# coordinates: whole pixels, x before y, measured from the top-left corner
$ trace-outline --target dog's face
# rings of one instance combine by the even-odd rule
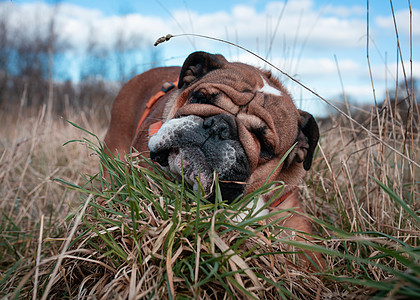
[[[268,73],[243,63],[229,63],[222,55],[214,55],[197,51],[189,56],[182,67],[179,79],[179,89],[174,99],[166,121],[158,132],[149,139],[150,157],[178,177],[184,175],[185,180],[198,189],[197,179],[199,179],[206,193],[210,195],[214,172],[218,174],[224,199],[233,200],[242,193],[247,193],[261,186],[270,174],[276,169],[270,180],[283,180],[282,173],[292,177],[302,177],[302,173],[310,168],[314,151],[319,137],[318,128],[315,121],[311,115],[296,108],[290,96],[280,83]],[[282,156],[296,143],[296,145],[283,164],[276,170]]]

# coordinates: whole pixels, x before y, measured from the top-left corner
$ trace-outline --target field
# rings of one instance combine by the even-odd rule
[[[65,218],[69,213],[77,210],[81,202],[80,193],[64,188],[52,180],[57,177],[66,179],[76,184],[84,180],[81,174],[97,171],[98,166],[96,158],[91,156],[89,151],[83,146],[74,144],[63,147],[64,143],[72,139],[81,137],[81,132],[67,123],[62,119],[49,117],[45,106],[38,111],[22,108],[11,113],[2,112],[0,117],[2,126],[0,132],[1,139],[0,180],[1,186],[0,199],[1,215],[0,220],[1,296],[10,295],[16,292],[19,282],[24,285],[33,284],[34,272],[33,268],[37,253],[38,238],[42,237],[43,244],[38,257],[43,258],[55,256],[67,234],[68,230],[72,223]],[[99,123],[99,115],[93,123],[94,116],[87,111],[80,113],[67,112],[67,117],[93,131],[103,135],[105,122]]]
[[[344,298],[399,297],[414,298],[420,295],[419,237],[420,233],[419,210],[419,163],[418,107],[411,101],[411,112],[393,109],[390,101],[382,111],[373,107],[357,115],[367,130],[341,116],[320,120],[321,138],[313,166],[300,189],[307,213],[313,217],[319,242],[315,246],[299,245],[292,241],[280,241],[266,233],[268,229],[254,220],[236,227],[227,225],[226,211],[241,210],[240,206],[228,207],[222,203],[211,204],[191,192],[188,187],[168,181],[159,171],[141,171],[139,176],[126,170],[138,170],[138,158],[114,162],[101,151],[99,142],[88,131],[102,139],[109,119],[109,106],[100,113],[94,108],[79,110],[67,108],[63,118],[56,117],[45,105],[37,110],[21,107],[13,112],[0,112],[0,210],[0,294],[6,298],[87,298],[93,295],[106,298],[134,299],[139,298],[266,298],[331,299]],[[314,273],[296,263],[294,255],[283,244],[289,244],[297,251],[306,247],[324,253],[326,268]],[[100,159],[113,174],[114,183],[110,186],[99,177],[91,177],[99,172]],[[76,127],[63,119],[69,119]]]
[[[109,122],[111,104],[105,90],[93,84],[88,92],[89,83],[80,89],[93,100],[84,106],[82,96],[71,106],[64,84],[54,96],[62,99],[53,106],[52,83],[38,77],[44,85],[31,82],[37,88],[35,96],[27,96],[26,86],[22,88],[21,103],[11,105],[19,95],[12,95],[0,112],[0,299],[237,299],[420,299],[420,163],[419,104],[416,93],[415,80],[405,74],[377,106],[353,107],[351,102],[338,104],[340,113],[336,112],[328,118],[318,119],[321,136],[312,167],[299,189],[306,213],[313,221],[315,240],[313,244],[297,242],[294,238],[284,238],[277,234],[285,230],[275,222],[264,224],[265,218],[250,217],[240,222],[233,222],[234,217],[245,210],[244,206],[273,188],[271,183],[229,206],[221,200],[216,177],[215,184],[216,202],[211,203],[184,183],[175,181],[151,163],[147,170],[140,165],[147,164],[138,153],[126,158],[113,159],[106,154],[101,144]],[[323,253],[325,268],[308,268],[299,258],[308,250]],[[103,167],[110,173],[111,182],[104,180]]]

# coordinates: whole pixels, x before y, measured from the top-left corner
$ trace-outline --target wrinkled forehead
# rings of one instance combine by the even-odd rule
[[[230,63],[221,68],[213,71],[209,73],[205,76],[207,82],[225,84],[235,88],[241,92],[255,92],[262,86],[263,82],[263,76],[262,72],[258,69],[249,65],[241,63]]]
[[[262,106],[267,106],[267,109],[274,109],[279,105],[289,107],[290,110],[297,112],[296,108],[291,97],[285,88],[275,78],[273,81],[271,74],[249,65],[241,63],[231,63],[221,68],[213,71],[205,75],[203,82],[195,85],[192,90],[204,89],[209,93],[217,94],[218,91],[223,92],[238,106],[243,106],[249,104],[251,100],[256,101]],[[259,99],[254,99],[259,94]],[[263,101],[260,100],[261,96]]]
[[[206,74],[199,80],[193,83],[183,91],[181,93],[174,108],[176,110],[189,103],[188,99],[197,92],[200,92],[210,99],[211,104],[231,114],[236,115],[241,111],[246,110],[246,113],[259,115],[263,110],[269,110],[271,114],[275,115],[277,111],[285,111],[297,115],[298,113],[291,97],[281,84],[268,73],[249,65],[241,63],[229,63],[218,69],[212,71]],[[250,106],[260,108],[256,110],[247,111]]]
[[[250,160],[251,166],[256,166],[259,157],[253,158],[256,146],[255,133],[262,134],[266,144],[271,147],[276,155],[280,155],[293,144],[298,128],[298,119],[299,113],[289,94],[277,80],[272,78],[270,74],[248,65],[240,63],[230,63],[222,68],[211,71],[182,91],[173,108],[173,117],[189,115],[197,115],[203,117],[219,114],[229,114],[234,117],[238,127],[241,142]],[[206,97],[206,104],[199,104],[189,101],[197,92]]]

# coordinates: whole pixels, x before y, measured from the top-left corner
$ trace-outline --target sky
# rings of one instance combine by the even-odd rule
[[[43,20],[42,15],[56,14],[58,32],[72,46],[74,61],[77,62],[77,48],[82,49],[88,45],[89,28],[95,28],[95,37],[98,43],[106,47],[120,35],[131,41],[131,47],[137,47],[137,42],[144,49],[152,48],[156,39],[167,34],[193,33],[231,41],[248,49],[265,58],[281,70],[330,101],[340,101],[344,92],[354,105],[372,104],[375,98],[379,102],[383,101],[386,90],[395,86],[396,80],[403,77],[402,60],[407,76],[420,77],[420,0],[392,0],[401,51],[399,57],[395,28],[390,1],[382,0],[369,0],[369,14],[367,14],[367,0],[338,1],[317,0],[260,1],[256,0],[220,0],[206,1],[186,0],[160,1],[154,0],[142,1],[78,0],[56,1],[8,1],[0,1],[0,4],[18,25],[24,22],[28,25],[35,18]],[[159,46],[160,65],[180,65],[191,52],[198,50],[223,54],[228,60],[239,61],[270,69],[263,61],[240,49],[217,41],[191,36],[179,36]],[[325,115],[326,107],[320,99],[276,70],[272,71],[290,91],[298,106],[317,115]],[[134,64],[147,66],[151,61],[150,55],[140,55],[132,58]],[[412,38],[410,47],[410,23],[409,4],[412,12]],[[76,63],[68,67],[76,74],[78,67]]]

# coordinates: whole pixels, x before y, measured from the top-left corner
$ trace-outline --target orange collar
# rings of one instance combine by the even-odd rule
[[[296,187],[295,187],[283,195],[278,199],[271,204],[270,207],[277,207],[287,199],[296,189]]]
[[[137,125],[136,131],[138,134],[141,125],[147,117],[148,116],[153,105],[163,96],[169,91],[178,86],[178,80],[174,81],[176,82],[167,82],[171,85],[168,87],[162,87],[160,91],[153,95],[146,104],[146,108]],[[161,120],[150,125],[148,134],[150,136],[154,134],[159,130],[163,123]]]

